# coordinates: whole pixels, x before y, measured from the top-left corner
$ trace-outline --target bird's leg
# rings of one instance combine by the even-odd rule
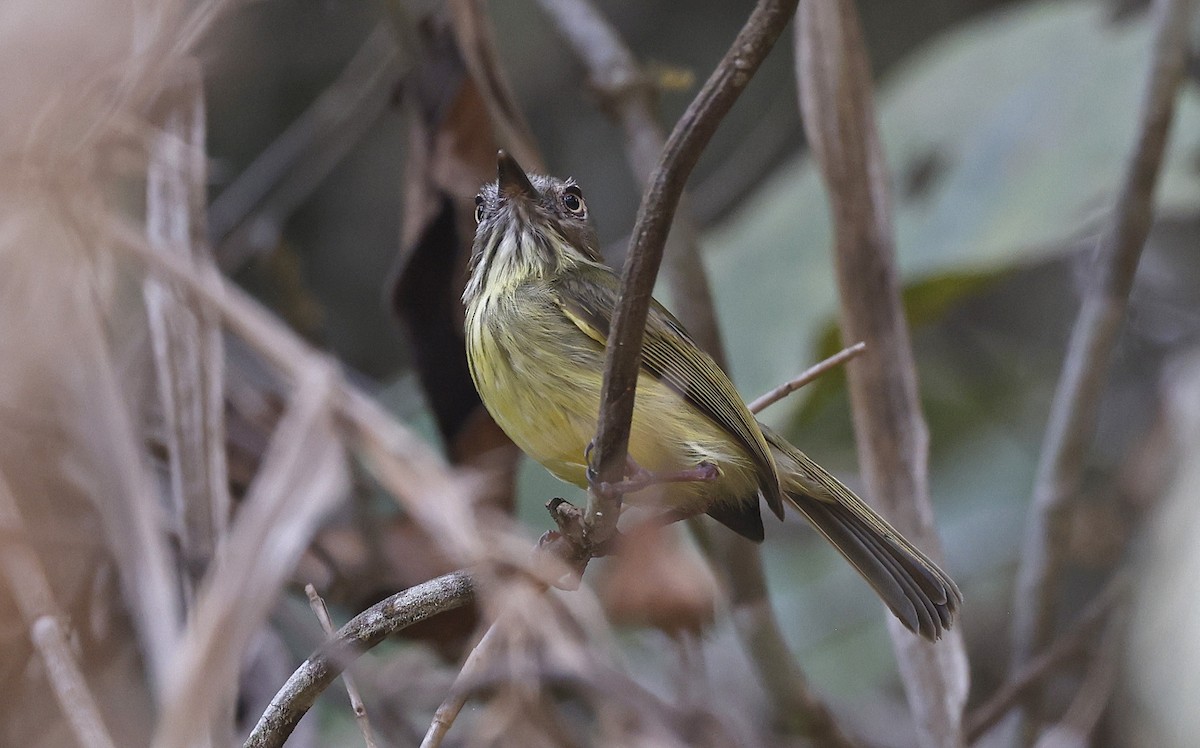
[[[711,481],[720,477],[720,470],[715,464],[705,461],[699,463],[696,467],[671,472],[656,472],[648,470],[637,463],[631,455],[627,455],[627,465],[625,478],[621,481],[611,482],[598,481],[595,472],[591,467],[590,454],[593,447],[590,443],[585,451],[585,460],[589,466],[587,472],[589,484],[602,495],[609,497],[620,494],[633,493],[655,485],[667,483]]]

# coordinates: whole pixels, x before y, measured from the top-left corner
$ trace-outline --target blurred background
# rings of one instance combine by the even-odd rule
[[[1135,137],[1152,41],[1148,8],[1137,0],[864,2],[857,3],[875,76],[880,131],[890,168],[898,258],[931,441],[930,477],[946,565],[967,597],[961,624],[970,658],[970,712],[1005,682],[1015,576],[1047,414],[1097,237],[1105,228]],[[512,458],[463,379],[457,298],[471,233],[470,201],[498,145],[441,3],[428,1],[262,0],[232,4],[215,17],[198,44],[207,131],[207,239],[218,266],[456,464],[503,466],[484,502],[514,513],[530,543],[551,526],[543,504],[557,495],[582,505],[584,496],[527,460],[517,462],[514,489],[505,477]],[[1132,661],[1150,666],[1125,668],[1086,742],[1097,746],[1185,744],[1194,731],[1196,688],[1184,665],[1200,666],[1195,595],[1182,571],[1200,500],[1194,467],[1200,445],[1200,86],[1200,57],[1192,53],[1158,187],[1157,210],[1087,457],[1083,489],[1070,508],[1062,629],[1105,587],[1117,567],[1134,568]],[[791,32],[785,35],[718,131],[687,185],[732,379],[750,400],[841,348],[827,199],[800,129]],[[763,552],[772,604],[786,641],[814,687],[866,745],[908,746],[916,741],[879,603],[866,585],[801,519],[791,515],[783,525],[769,522]],[[502,74],[546,172],[579,180],[610,263],[619,266],[643,190],[625,155],[625,137],[578,59],[534,0],[496,0],[485,5]],[[274,689],[322,638],[301,589],[311,581],[343,622],[381,597],[456,567],[362,469],[355,469],[349,495],[328,513],[289,578],[261,641],[245,658],[238,723],[252,726]],[[595,0],[638,59],[667,132],[722,55],[750,9],[747,3]],[[723,605],[682,659],[663,622],[623,607],[606,597],[616,625],[616,655],[635,681],[669,699],[697,666],[705,676],[692,698],[714,700],[732,721],[768,722],[767,699]],[[415,745],[453,677],[476,622],[471,612],[433,619],[411,638],[386,643],[365,659],[359,681],[384,745]],[[235,336],[226,335],[228,461],[234,504],[255,476],[284,403],[281,385]],[[853,487],[861,488],[844,377],[836,371],[768,410],[762,418]],[[344,693],[330,688],[289,745],[360,745]],[[1056,716],[1071,704],[1087,659],[1075,658],[1047,681],[1045,713]],[[0,743],[30,745],[31,726],[15,709],[2,709],[9,726]],[[32,29],[38,13],[27,3],[0,22]],[[606,561],[590,571],[601,588],[620,571]],[[1001,726],[980,744],[1006,745],[1015,738]],[[795,745],[783,732],[765,731],[764,744]],[[18,685],[27,666],[18,658],[7,665]],[[679,289],[663,287],[658,296],[669,308]],[[684,552],[696,555],[694,539],[680,532]],[[151,459],[166,459],[148,438]]]

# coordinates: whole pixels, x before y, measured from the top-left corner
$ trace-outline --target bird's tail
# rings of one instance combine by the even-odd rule
[[[901,535],[885,520],[838,480],[777,434],[764,429],[764,433],[775,454],[786,497],[805,517],[862,575],[889,608],[907,628],[929,640],[936,640],[953,625],[962,596],[955,582],[924,554]]]

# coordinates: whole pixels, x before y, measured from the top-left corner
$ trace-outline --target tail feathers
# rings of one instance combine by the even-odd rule
[[[865,505],[857,512],[841,502],[817,499],[800,492],[788,491],[788,498],[813,525],[860,573],[902,623],[910,630],[929,640],[936,640],[953,625],[962,596],[954,582],[928,558],[905,540]],[[862,517],[859,512],[869,511],[874,516]],[[891,532],[880,533],[881,525]]]

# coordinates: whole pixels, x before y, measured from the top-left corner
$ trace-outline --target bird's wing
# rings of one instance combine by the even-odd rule
[[[762,477],[763,494],[773,512],[783,519],[783,503],[777,470],[768,445],[757,422],[725,374],[710,357],[696,346],[681,323],[656,301],[652,300],[642,347],[642,367],[680,394],[689,403],[732,436],[752,458]],[[606,346],[612,318],[619,294],[619,280],[610,270],[600,266],[584,266],[563,274],[555,283],[556,301],[565,316],[601,348]]]

